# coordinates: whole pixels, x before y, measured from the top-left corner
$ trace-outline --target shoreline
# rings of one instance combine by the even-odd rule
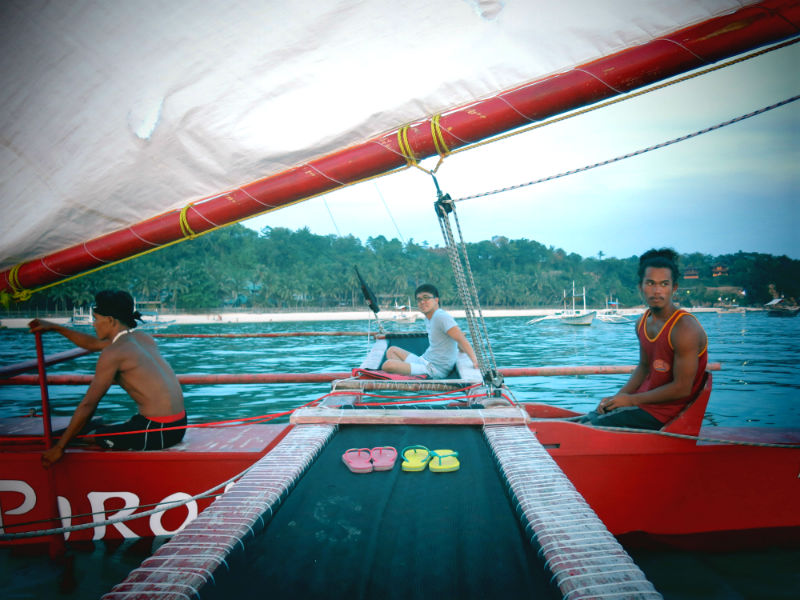
[[[257,313],[235,312],[237,313],[161,314],[156,322],[160,326],[177,325],[252,323],[315,322],[338,321],[366,321],[375,319],[373,313],[364,309],[359,311],[340,311]],[[562,309],[488,309],[482,311],[484,318],[509,317],[536,317],[552,315]],[[0,318],[0,324],[10,329],[19,328],[27,328],[27,324],[33,317]],[[387,322],[393,322],[402,315],[399,311],[388,310],[379,312],[381,320]],[[70,317],[53,317],[45,320],[62,325],[72,325]],[[626,315],[637,315],[643,313],[644,307],[628,309],[621,309],[620,313]],[[709,307],[686,309],[693,313],[708,312],[717,312],[716,308]],[[449,310],[445,309],[455,318],[465,318],[464,310]],[[417,316],[416,322],[422,323],[423,314],[413,311]],[[146,319],[145,324],[155,322],[151,319]]]

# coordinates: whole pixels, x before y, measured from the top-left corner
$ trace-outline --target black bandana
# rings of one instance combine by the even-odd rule
[[[97,293],[95,297],[96,304],[93,308],[93,312],[101,315],[113,317],[121,322],[129,328],[135,328],[136,324],[135,320],[142,320],[139,312],[134,310],[134,303],[132,297],[126,292],[118,290],[106,290]]]

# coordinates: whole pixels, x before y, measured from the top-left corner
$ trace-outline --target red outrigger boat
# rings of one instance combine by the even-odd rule
[[[28,211],[28,229],[8,218],[0,277],[0,298],[19,300],[64,279],[266,212],[434,157],[444,160],[454,150],[760,47],[796,38],[800,29],[800,1],[776,0],[748,3],[723,0],[708,8],[684,2],[672,17],[654,3],[642,9],[636,1],[614,15],[616,23],[633,22],[640,31],[617,30],[578,52],[567,40],[554,62],[513,73],[508,80],[495,78],[504,55],[485,69],[496,90],[441,97],[442,88],[472,90],[457,80],[422,91],[425,103],[413,98],[377,124],[351,123],[349,132],[320,132],[315,140],[337,140],[339,150],[295,152],[283,145],[269,151],[254,146],[254,129],[248,119],[263,99],[263,91],[291,87],[284,81],[263,80],[248,86],[260,94],[227,109],[214,103],[231,94],[204,95],[197,90],[225,90],[247,77],[227,63],[223,79],[203,80],[185,95],[185,75],[174,76],[175,67],[197,59],[194,47],[142,28],[139,40],[153,58],[173,49],[175,61],[140,69],[158,93],[141,95],[133,109],[122,105],[130,93],[129,70],[113,68],[70,70],[72,54],[87,63],[72,46],[31,75],[29,69],[40,65],[20,60],[13,82],[27,85],[14,99],[18,106],[52,78],[55,90],[81,80],[70,97],[59,96],[58,111],[9,111],[15,150],[9,171],[23,174],[8,199],[9,208],[26,205],[29,194],[45,189],[51,211]],[[613,535],[652,535],[687,544],[709,536],[734,536],[761,543],[798,542],[800,529],[797,431],[751,445],[753,430],[725,431],[699,428],[711,388],[710,376],[702,393],[684,414],[659,432],[605,431],[566,420],[574,414],[539,405],[508,407],[528,439],[530,431]],[[282,443],[302,428],[300,419],[287,424],[191,429],[182,443],[165,451],[134,453],[71,448],[56,468],[45,472],[39,464],[50,426],[25,418],[3,421],[0,476],[0,544],[17,544],[42,540],[42,530],[54,540],[66,532],[52,525],[69,526],[69,541],[174,535],[176,539],[198,522],[189,544],[218,535],[203,518],[213,512],[212,497],[254,465],[280,466]],[[238,67],[241,29],[225,29],[211,11],[206,45],[220,52],[206,58],[210,64],[229,59]],[[281,97],[289,112],[262,110],[282,122],[269,122],[275,128],[293,123],[322,93],[301,88],[298,95]],[[214,132],[199,143],[184,144],[188,154],[163,140],[187,140],[186,123],[202,123]],[[218,512],[247,494],[257,495],[271,472],[263,468],[249,490],[236,490],[216,505]],[[217,141],[222,154],[238,157],[245,164],[226,181],[214,157]],[[42,13],[43,23],[64,28],[64,39],[78,39],[73,21]],[[36,30],[37,21],[14,7],[20,37]],[[250,72],[254,78],[276,57],[267,53],[254,60]],[[70,235],[50,235],[67,214],[73,215]],[[118,19],[132,15],[100,10],[94,30],[103,31],[103,18]],[[508,49],[534,36],[503,39],[507,59],[520,53]],[[489,35],[495,28],[490,12],[482,12],[481,32]],[[169,567],[178,579],[196,577],[197,571]],[[59,160],[36,161],[52,143]],[[210,164],[208,178],[199,183],[194,168]],[[111,72],[122,72],[124,84],[106,85]],[[362,111],[367,116],[382,114],[382,106],[365,105]],[[75,124],[87,113],[96,113],[100,122]],[[112,90],[111,96],[89,103],[99,90]],[[149,560],[168,562],[172,548]],[[653,11],[641,20],[627,10]],[[376,17],[368,12],[357,15],[370,25]],[[443,418],[456,421],[470,408]],[[94,145],[82,154],[74,151],[85,143]],[[168,22],[177,28],[188,13]],[[791,97],[762,111],[797,100]],[[66,160],[74,153],[83,165]],[[298,54],[309,50],[301,39]],[[121,123],[121,130],[100,128]],[[74,111],[76,121],[62,118]],[[30,439],[43,431],[46,439]],[[309,53],[312,64],[321,56]]]
[[[770,429],[769,439],[760,428],[700,428],[713,384],[710,372],[704,387],[690,406],[659,432],[600,429],[567,420],[579,413],[540,404],[523,404],[529,428],[612,533],[693,546],[719,542],[744,546],[798,542],[800,530],[798,467],[800,432]],[[85,528],[64,534],[69,541],[148,537],[173,534],[185,526],[237,477],[278,445],[293,427],[293,423],[188,428],[184,442],[166,450],[143,452],[111,452],[90,447],[69,449],[65,458],[49,472],[40,467],[42,442],[30,436],[41,433],[41,418],[0,419],[3,462],[0,481],[0,517],[6,535],[81,525]],[[364,392],[384,383],[348,379],[349,401],[357,407]],[[462,378],[448,385],[453,389],[480,381],[464,354],[458,364]],[[385,337],[378,340],[361,368],[375,369],[388,343]],[[8,537],[2,544],[41,542],[42,537]],[[391,382],[396,389],[414,391],[421,382]],[[403,344],[415,334],[406,334],[390,343]],[[337,406],[335,394],[325,402]],[[53,522],[57,504],[60,518]],[[117,519],[122,522],[91,525]],[[342,391],[342,380],[333,385]]]

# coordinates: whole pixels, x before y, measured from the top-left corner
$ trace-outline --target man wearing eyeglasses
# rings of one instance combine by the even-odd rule
[[[387,350],[386,359],[381,368],[386,372],[408,375],[425,375],[434,379],[445,379],[455,365],[459,350],[467,354],[477,370],[477,359],[469,342],[450,314],[439,307],[439,293],[436,287],[430,284],[423,284],[416,289],[415,296],[419,310],[424,314],[429,346],[421,357],[397,346],[392,346]]]
[[[185,431],[186,417],[181,386],[173,370],[160,354],[154,340],[146,333],[134,331],[137,319],[141,321],[141,315],[134,308],[133,298],[127,292],[106,290],[96,294],[96,304],[93,308],[95,336],[41,320],[35,319],[28,324],[32,332],[56,331],[80,347],[91,350],[101,350],[90,386],[74,413],[68,426],[56,444],[41,455],[43,466],[48,467],[62,458],[66,445],[85,429],[102,398],[113,383],[119,384],[137,404],[138,413],[125,423],[94,428],[94,433],[124,435],[109,435],[92,438],[96,443],[108,449],[127,450],[163,449],[181,441]]]

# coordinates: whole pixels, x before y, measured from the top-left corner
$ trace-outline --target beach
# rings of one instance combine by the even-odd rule
[[[346,321],[360,321],[374,319],[374,315],[368,310],[356,311],[319,311],[297,312],[222,312],[187,314],[179,313],[175,314],[163,313],[159,315],[157,322],[179,325],[248,323],[260,323]],[[552,315],[564,309],[530,308],[532,309],[487,309],[482,311],[484,318],[509,317],[536,317]],[[0,319],[0,325],[10,328],[26,328],[28,323],[33,317],[10,317]],[[386,310],[379,313],[380,320],[390,322],[409,314],[393,310]],[[39,317],[58,324],[70,325],[72,320],[68,317]],[[644,306],[630,309],[620,309],[620,313],[626,315],[640,315],[644,310]],[[686,309],[690,312],[716,312],[717,308],[707,307]],[[465,318],[464,310],[447,310],[455,318]],[[413,311],[419,321],[423,318],[421,313]],[[145,317],[145,323],[153,321],[151,317]]]

